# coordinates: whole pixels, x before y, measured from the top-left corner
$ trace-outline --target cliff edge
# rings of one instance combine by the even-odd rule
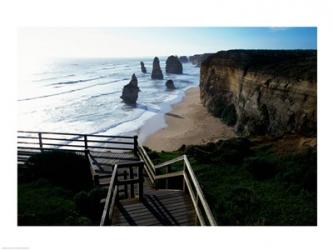
[[[207,107],[210,112],[219,117],[230,126],[234,126],[239,135],[263,135],[268,134],[277,136],[289,133],[296,133],[312,136],[316,134],[317,120],[317,50],[230,50],[219,52],[210,56],[201,63],[200,74],[200,95],[203,105]]]

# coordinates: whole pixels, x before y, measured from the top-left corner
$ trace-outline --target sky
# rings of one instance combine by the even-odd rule
[[[317,49],[317,29],[313,27],[258,27],[254,28],[224,27],[198,28],[190,27],[138,28],[126,28],[122,27],[114,28],[67,28],[63,27],[45,28],[39,28],[20,28],[18,31],[18,47],[19,57],[29,60],[47,57],[62,57],[71,58],[84,57],[82,58],[92,57],[96,58],[103,57],[144,57],[176,55],[191,55],[199,53],[216,52],[221,50],[238,49]]]

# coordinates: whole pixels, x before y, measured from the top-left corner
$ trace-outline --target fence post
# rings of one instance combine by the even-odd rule
[[[125,197],[127,200],[128,198],[128,184],[125,183],[124,187]],[[128,174],[126,169],[125,168],[124,175],[124,180],[126,181],[127,180],[127,176]]]
[[[87,135],[84,135],[84,138],[85,150],[88,150],[88,146]]]
[[[186,190],[186,184],[185,177],[186,171],[186,167],[185,158],[183,161],[183,192],[187,191]]]
[[[130,194],[131,198],[134,198],[135,197],[134,190],[134,184],[132,183],[130,183]],[[134,177],[133,168],[132,166],[129,166],[130,178],[132,181]]]
[[[168,189],[169,185],[168,184],[169,182],[167,177],[165,180],[165,189]],[[167,175],[170,171],[170,165],[166,166],[166,173]]]
[[[39,144],[41,152],[43,152],[42,136],[42,133],[40,132],[38,132],[39,142]]]
[[[137,157],[138,147],[138,137],[136,134],[134,137],[134,153]]]
[[[142,163],[138,165],[139,169],[138,170],[139,186],[139,200],[142,201],[143,199],[143,184],[144,180],[143,175],[143,163]]]
[[[84,135],[84,140],[85,154],[86,159],[88,159],[88,146],[87,135]]]

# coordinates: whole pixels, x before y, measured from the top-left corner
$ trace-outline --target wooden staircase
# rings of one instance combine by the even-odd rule
[[[115,136],[46,132],[18,131],[18,166],[22,167],[31,155],[50,150],[57,150],[68,151],[83,155],[89,160],[92,176],[95,184],[108,190],[101,218],[100,226],[111,225],[136,225],[140,226],[157,225],[217,225],[186,154],[158,165],[154,165],[144,148],[138,145],[137,136]]]

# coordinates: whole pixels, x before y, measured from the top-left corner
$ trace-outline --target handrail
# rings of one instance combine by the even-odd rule
[[[145,162],[146,169],[149,177],[154,184],[156,180],[165,179],[171,178],[179,176],[183,176],[185,184],[189,192],[193,205],[195,209],[196,215],[201,225],[206,225],[206,223],[203,214],[207,219],[209,225],[214,226],[218,225],[205,198],[202,190],[194,172],[190,163],[186,155],[183,155],[157,165],[153,164],[144,148],[141,146],[137,149],[139,149],[139,155]],[[160,169],[165,167],[169,168],[170,165],[180,161],[184,162],[183,170],[171,173],[161,174],[156,174],[156,169]],[[200,210],[199,202],[203,208],[203,211]],[[191,183],[192,183],[194,187],[193,189]]]
[[[158,169],[166,166],[177,162],[182,161],[184,160],[184,156],[183,155],[178,157],[177,157],[173,159],[162,163],[157,165],[155,165],[155,169]]]
[[[138,196],[139,200],[143,200],[143,183],[144,179],[143,172],[143,167],[144,161],[135,161],[137,162],[126,163],[122,163],[116,164],[112,172],[111,178],[105,203],[100,223],[100,227],[108,224],[112,224],[112,216],[116,202],[117,197],[119,189],[119,186],[124,185],[127,189],[127,185],[130,185],[131,189],[131,198],[135,198],[134,188],[134,184],[138,184]],[[124,176],[125,172],[123,173],[117,173],[121,168],[125,168],[128,167],[130,172],[130,179],[119,179],[119,176]],[[137,179],[132,170],[132,169],[134,167],[138,167]]]
[[[198,196],[200,200],[206,214],[207,218],[209,221],[210,225],[217,225],[217,224],[209,206],[205,198],[202,190],[194,172],[186,155],[184,155],[184,159],[185,165],[186,166],[194,185]]]
[[[74,133],[56,132],[38,131],[25,131],[19,130],[18,133],[34,133],[39,134],[37,133],[48,134],[65,135],[74,135],[82,137],[86,135],[86,136],[97,137],[104,137],[115,138],[132,139],[135,137],[133,136],[118,136],[102,135],[86,134],[78,133]]]
[[[98,151],[99,150],[103,150],[132,151],[137,155],[138,145],[138,136],[120,136],[102,135],[84,134],[70,133],[48,132],[26,131],[18,131],[17,137],[17,141],[18,149],[22,151],[26,151],[37,150],[41,152],[44,150],[53,150],[58,149],[63,150],[84,151],[90,149]]]
[[[101,226],[105,225],[108,219],[106,219],[111,217],[107,217],[110,213],[110,211],[113,212],[115,202],[109,202],[112,201],[116,198],[112,198],[117,194],[114,193],[116,181],[117,171],[118,166],[116,165],[115,164],[110,182],[106,199],[102,215],[100,223],[100,227]],[[111,206],[112,205],[114,206]]]

